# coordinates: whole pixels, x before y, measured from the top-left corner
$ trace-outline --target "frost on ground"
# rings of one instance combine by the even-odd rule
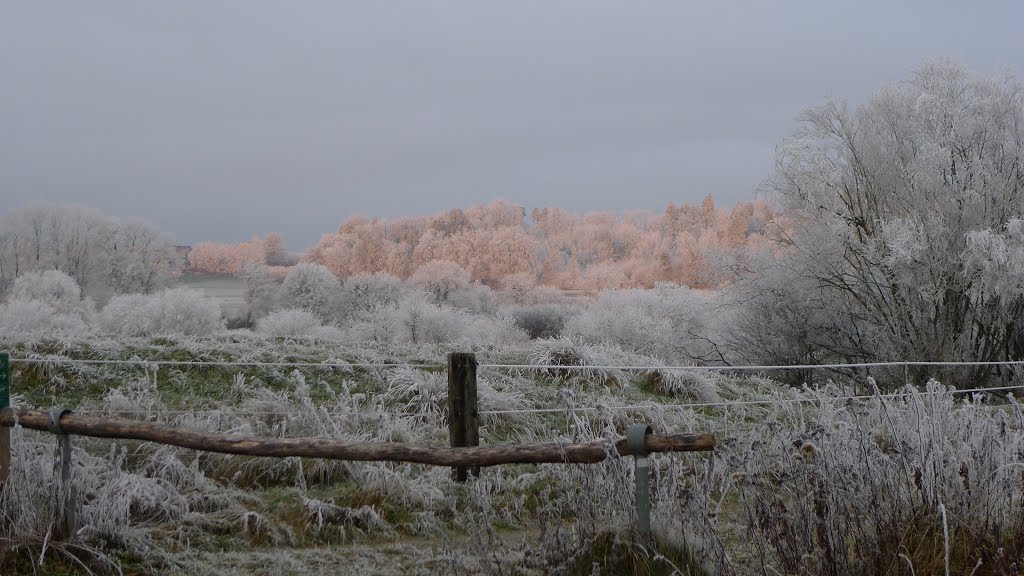
[[[52,435],[13,429],[14,464],[10,480],[0,492],[0,556],[18,571],[211,574],[398,573],[421,574],[674,573],[693,574],[798,573],[831,574],[937,573],[948,564],[955,573],[999,574],[1022,565],[1024,415],[1012,397],[955,395],[937,381],[882,396],[871,380],[855,378],[813,389],[782,386],[764,379],[656,369],[656,361],[605,345],[542,341],[529,348],[477,351],[481,360],[539,364],[539,369],[479,369],[483,444],[585,440],[620,435],[633,422],[646,421],[662,432],[717,431],[716,453],[656,455],[652,460],[653,541],[642,540],[634,532],[632,460],[618,457],[596,465],[515,465],[490,468],[464,486],[452,482],[449,470],[418,465],[236,457],[137,442],[76,437],[72,483],[79,496],[80,529],[69,537],[59,532],[60,485]],[[23,407],[71,406],[77,413],[171,423],[184,429],[270,437],[312,436],[447,445],[443,349],[419,346],[357,351],[314,342],[273,341],[238,335],[204,340],[169,339],[22,344],[13,355],[36,363],[13,363],[14,402]],[[232,362],[282,360],[323,366],[297,368],[285,366],[79,365],[63,363],[65,358]],[[591,368],[571,374],[544,365],[645,366],[642,370]],[[843,400],[853,390],[870,399]],[[558,413],[528,411],[555,407]]]

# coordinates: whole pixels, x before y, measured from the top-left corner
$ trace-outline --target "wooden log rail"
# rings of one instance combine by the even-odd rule
[[[304,457],[340,460],[405,462],[439,466],[458,466],[483,467],[507,464],[574,463],[595,463],[604,460],[612,450],[623,456],[629,454],[625,437],[613,442],[604,439],[577,443],[541,443],[514,445],[440,448],[408,443],[386,442],[353,442],[321,437],[285,438],[262,438],[190,431],[168,425],[142,421],[121,420],[66,414],[59,418],[59,424],[65,434],[105,438],[140,440],[210,452],[265,457]],[[680,452],[713,450],[715,442],[714,434],[648,434],[643,441],[648,452]],[[0,427],[12,427],[16,423],[25,428],[47,431],[49,414],[42,411],[6,408],[0,412]]]

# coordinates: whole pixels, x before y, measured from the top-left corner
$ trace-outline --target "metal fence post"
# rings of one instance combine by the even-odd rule
[[[646,437],[653,432],[652,428],[645,424],[634,424],[629,429],[627,435],[627,446],[628,454],[634,456],[634,475],[636,490],[637,530],[641,538],[647,538],[650,534],[650,501],[649,472],[650,468],[648,453],[646,446]]]
[[[63,408],[56,408],[49,414],[49,431],[57,435],[61,453],[60,460],[61,491],[64,531],[65,537],[71,537],[77,530],[77,495],[71,480],[71,466],[72,460],[70,436],[61,427],[60,418],[66,414],[70,414],[71,410]]]

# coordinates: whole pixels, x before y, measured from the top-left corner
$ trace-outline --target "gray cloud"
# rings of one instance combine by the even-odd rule
[[[576,210],[662,208],[669,202],[697,201],[709,192],[724,203],[746,198],[771,169],[774,146],[793,129],[797,112],[831,95],[862,99],[885,83],[901,79],[928,57],[950,57],[984,74],[1024,71],[1024,51],[1016,25],[1024,14],[1017,3],[861,2],[828,7],[822,2],[671,3],[667,2],[355,2],[317,1],[125,2],[9,2],[0,11],[0,189],[4,202],[17,207],[34,199],[84,202],[112,215],[140,215],[173,232],[184,242],[243,239],[255,233],[279,230],[292,248],[304,247],[354,213],[388,217],[423,214],[503,197],[526,206],[558,206]]]

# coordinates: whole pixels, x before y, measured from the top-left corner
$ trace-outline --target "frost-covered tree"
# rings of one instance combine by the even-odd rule
[[[148,294],[167,286],[171,279],[179,273],[178,258],[174,250],[174,238],[141,219],[123,219],[111,222],[109,236],[107,243],[110,266],[110,286],[114,294],[143,293]]]
[[[446,303],[459,291],[464,290],[471,285],[471,281],[469,273],[456,263],[448,261],[433,260],[420,266],[408,279],[409,284],[429,294],[434,301],[440,303]]]
[[[192,271],[217,274],[237,274],[243,265],[247,263],[263,263],[265,259],[263,242],[255,240],[233,244],[225,244],[209,242],[203,242],[194,246],[188,255],[188,261],[189,267]]]
[[[1024,297],[1017,283],[1005,281],[1013,260],[1006,256],[1015,228],[1014,220],[1024,217],[1024,95],[1018,82],[1010,78],[980,78],[949,62],[926,63],[903,83],[885,88],[853,112],[841,101],[831,101],[801,114],[801,128],[779,148],[776,172],[764,187],[784,206],[800,217],[796,232],[790,237],[789,278],[798,276],[825,297],[836,318],[834,328],[840,336],[832,353],[843,359],[994,360],[1005,358],[1024,311]]]
[[[265,264],[273,266],[284,265],[288,265],[288,255],[285,249],[283,238],[277,233],[270,233],[264,239],[262,243]]]
[[[245,283],[245,299],[251,319],[258,319],[264,317],[277,307],[280,297],[281,283],[276,280],[267,266],[246,262],[240,269],[239,276]]]
[[[6,291],[17,277],[25,273],[53,269],[61,271],[74,279],[86,294],[102,300],[112,294],[140,291],[150,292],[163,286],[179,272],[173,238],[142,220],[112,218],[86,207],[69,205],[35,204],[10,213],[0,220],[0,293]]]

